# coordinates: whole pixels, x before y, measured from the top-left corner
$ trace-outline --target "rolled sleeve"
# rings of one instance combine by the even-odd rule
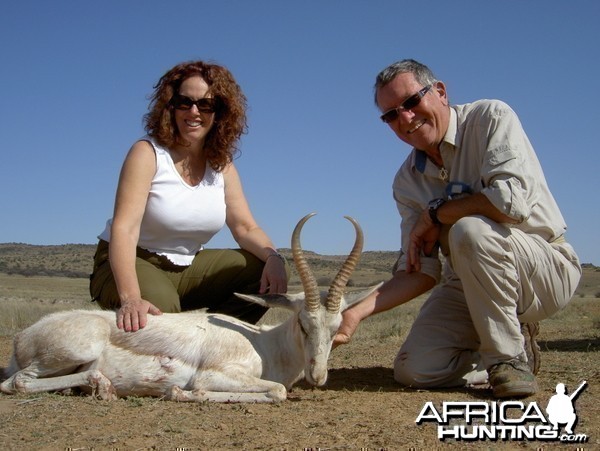
[[[491,112],[492,120],[487,123],[489,129],[485,132],[489,139],[486,151],[482,156],[483,163],[482,172],[484,187],[481,191],[499,211],[520,223],[526,220],[531,214],[532,199],[530,193],[535,192],[532,188],[536,182],[531,176],[530,163],[526,157],[529,153],[530,144],[514,111],[504,103],[497,102]]]
[[[509,180],[495,180],[490,187],[483,190],[482,192],[498,210],[520,223],[526,220],[529,216],[531,211],[525,200],[525,194],[518,179],[513,179]]]

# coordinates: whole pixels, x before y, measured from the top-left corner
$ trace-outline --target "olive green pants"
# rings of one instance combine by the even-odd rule
[[[224,313],[255,324],[268,309],[233,296],[234,292],[249,294],[258,293],[264,262],[248,252],[240,249],[201,250],[195,257],[190,266],[179,266],[172,263],[167,258],[137,247],[136,268],[142,298],[152,303],[163,312],[178,312],[205,308],[212,313]],[[120,306],[120,300],[109,260],[108,243],[100,239],[94,259],[94,268],[90,280],[90,293],[93,300],[98,302],[101,308],[117,310]]]

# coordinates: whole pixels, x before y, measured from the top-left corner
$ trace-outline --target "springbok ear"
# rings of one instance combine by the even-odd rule
[[[370,287],[364,290],[345,293],[343,299],[343,304],[341,310],[343,311],[355,304],[361,301],[378,289],[378,288],[382,286],[383,282],[378,284]]]
[[[256,295],[252,295],[237,293],[233,293],[238,297],[244,300],[258,304],[265,307],[274,308],[283,308],[295,312],[299,312],[304,302],[304,293],[288,294],[276,294]]]

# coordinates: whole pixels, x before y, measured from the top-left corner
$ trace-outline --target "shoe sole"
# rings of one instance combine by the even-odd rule
[[[528,382],[513,382],[508,383],[499,385],[493,387],[493,394],[495,398],[508,398],[525,397],[530,396],[536,393],[539,389],[536,381]]]

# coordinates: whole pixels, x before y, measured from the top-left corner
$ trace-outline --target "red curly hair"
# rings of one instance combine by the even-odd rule
[[[164,74],[155,86],[149,107],[149,112],[144,117],[145,131],[160,145],[167,148],[171,148],[176,145],[190,145],[179,136],[176,125],[174,111],[170,104],[171,98],[178,92],[183,81],[193,76],[199,76],[209,85],[209,91],[216,100],[215,121],[206,138],[205,147],[205,153],[209,164],[215,171],[221,171],[230,163],[239,151],[238,142],[242,134],[247,133],[247,120],[246,116],[247,100],[241,89],[228,69],[218,65],[199,61],[189,61],[177,65]]]

